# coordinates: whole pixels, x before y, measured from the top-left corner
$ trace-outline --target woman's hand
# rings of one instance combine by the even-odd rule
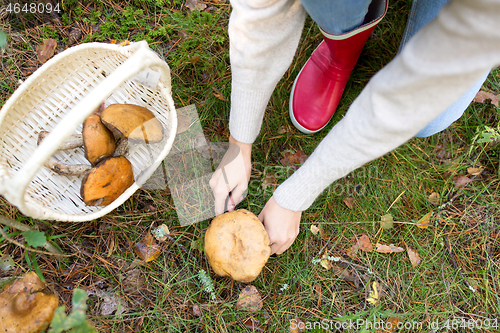
[[[229,141],[230,145],[219,166],[212,176],[209,184],[214,193],[215,201],[215,215],[222,214],[225,210],[232,211],[239,202],[243,200],[243,193],[247,190],[251,172],[251,154],[252,144],[241,143],[230,136]],[[225,207],[226,200],[231,191],[227,207]]]
[[[298,235],[302,211],[295,212],[284,208],[278,205],[274,199],[274,197],[271,197],[259,215],[259,218],[263,223],[268,233],[271,244],[271,253],[281,254],[290,247]]]

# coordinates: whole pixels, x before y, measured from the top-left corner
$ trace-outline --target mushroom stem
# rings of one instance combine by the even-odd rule
[[[127,139],[119,139],[117,144],[116,145],[115,151],[112,156],[115,157],[119,156],[123,156],[126,154],[129,144]]]
[[[82,134],[73,134],[60,145],[58,149],[61,150],[79,148],[77,147],[81,147],[84,145],[83,136]],[[37,145],[40,145],[43,140],[51,133],[43,130],[41,133],[40,131],[38,138]]]
[[[61,162],[54,157],[50,157],[45,163],[44,165],[53,171],[61,175],[68,176],[79,176],[87,174],[92,168],[90,165],[83,164],[79,164],[69,165]]]

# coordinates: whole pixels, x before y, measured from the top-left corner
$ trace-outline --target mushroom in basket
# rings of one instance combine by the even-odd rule
[[[138,142],[155,143],[163,140],[163,128],[152,112],[143,107],[129,104],[114,104],[99,112],[95,112],[86,119],[83,125],[82,134],[74,134],[60,146],[59,150],[84,147],[85,157],[92,165],[82,164],[69,165],[61,162],[52,156],[44,165],[60,175],[69,176],[84,176],[81,187],[81,196],[85,204],[92,206],[104,206],[110,204],[131,186],[134,181],[132,165],[128,159],[124,156],[128,147],[128,142]],[[49,133],[47,132],[39,132],[38,145]]]

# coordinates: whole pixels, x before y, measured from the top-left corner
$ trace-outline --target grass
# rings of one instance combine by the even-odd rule
[[[65,235],[55,240],[64,251],[77,255],[61,261],[45,255],[35,255],[51,291],[69,308],[72,288],[108,291],[126,301],[129,310],[119,315],[101,315],[104,298],[90,295],[88,316],[100,332],[283,332],[289,330],[291,320],[298,318],[312,328],[309,332],[336,331],[330,325],[353,322],[384,323],[391,317],[399,317],[407,327],[399,331],[429,332],[439,324],[449,324],[448,331],[470,331],[467,327],[453,329],[453,319],[477,320],[496,319],[500,311],[499,284],[499,157],[498,146],[476,143],[477,135],[487,126],[497,128],[500,109],[488,104],[472,103],[463,117],[442,133],[423,139],[413,139],[387,155],[362,167],[329,187],[303,215],[301,231],[293,246],[281,256],[271,258],[262,273],[254,283],[264,300],[263,309],[253,314],[234,309],[237,296],[246,285],[214,276],[202,251],[203,234],[210,221],[206,220],[191,226],[180,227],[169,190],[139,190],[118,209],[100,219],[84,223],[47,222],[29,219],[2,198],[0,208],[3,215],[33,226],[50,236]],[[155,50],[163,56],[172,68],[173,95],[177,108],[195,103],[205,134],[212,142],[227,141],[230,88],[230,75],[227,29],[230,7],[225,1],[212,1],[203,12],[189,10],[179,1],[65,1],[59,24],[50,17],[37,14],[4,17],[0,25],[10,36],[8,48],[1,53],[0,106],[23,80],[39,67],[35,50],[44,37],[57,38],[60,52],[66,47],[71,28],[82,29],[79,42],[146,39]],[[341,118],[372,75],[395,57],[411,3],[400,0],[391,2],[389,12],[367,43],[332,122],[319,134],[307,137],[294,129],[288,118],[288,95],[295,77],[320,40],[319,29],[308,19],[294,62],[278,85],[271,99],[261,133],[254,145],[252,173],[249,194],[239,207],[259,213],[276,187],[294,171],[282,165],[283,152],[289,150],[311,153],[332,126]],[[153,226],[164,223],[169,226],[174,241],[163,243],[161,256],[148,264],[139,262],[133,248]],[[353,261],[346,254],[362,234],[368,235],[372,241],[415,249],[421,257],[421,263],[413,267],[405,252],[390,254],[359,251]],[[337,269],[327,269],[311,262],[326,252],[331,256],[340,257],[359,266],[347,265],[348,273],[362,275],[361,280],[351,281]],[[13,257],[17,263],[15,271],[0,272],[1,279],[19,275],[28,268],[21,248],[1,240],[0,251]],[[201,268],[209,273],[214,282],[216,299],[212,301],[197,276]],[[454,177],[467,175],[468,167],[482,167],[483,171],[462,188],[456,189]],[[382,287],[380,302],[375,306],[367,305],[368,288],[375,281]],[[497,94],[500,90],[499,69],[494,69],[483,88]],[[383,230],[378,221],[385,214],[391,214],[397,222],[392,229]],[[414,223],[432,210],[431,227],[419,229]],[[440,195],[439,205],[432,204],[428,197],[434,192]],[[265,190],[261,185],[266,176],[273,180]],[[310,230],[313,224],[322,231],[315,236]],[[199,307],[203,315],[197,316],[192,307]],[[352,197],[352,208],[343,202]],[[351,326],[346,331],[362,331]],[[496,327],[482,330],[494,333]]]

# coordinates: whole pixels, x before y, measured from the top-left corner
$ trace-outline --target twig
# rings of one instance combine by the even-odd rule
[[[449,253],[450,257],[450,259],[455,269],[458,271],[464,282],[467,286],[472,292],[476,292],[476,290],[468,281],[464,276],[461,271],[462,271],[460,267],[459,267],[454,259],[454,254],[451,248],[451,247],[448,236],[447,234],[444,234],[444,237],[445,245]]]

